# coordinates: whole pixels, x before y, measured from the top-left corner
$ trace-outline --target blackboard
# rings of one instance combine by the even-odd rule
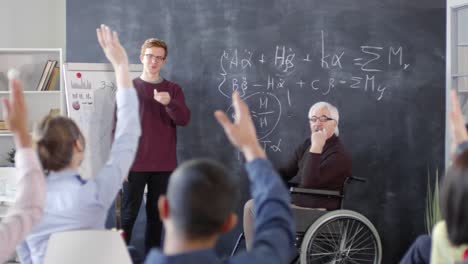
[[[254,112],[271,112],[256,119],[258,132],[270,158],[277,164],[283,163],[308,135],[307,109],[316,101],[329,101],[340,109],[340,136],[353,158],[353,174],[368,180],[366,184],[352,185],[347,201],[348,208],[361,212],[374,223],[380,234],[384,251],[384,263],[396,263],[415,237],[424,231],[424,208],[428,173],[433,179],[436,169],[443,172],[445,117],[445,1],[417,1],[331,0],[270,0],[204,1],[200,0],[140,1],[133,2],[106,0],[97,2],[89,0],[68,0],[67,5],[67,62],[106,62],[96,42],[94,29],[103,22],[117,29],[133,63],[139,63],[139,47],[146,38],[157,37],[165,40],[169,46],[168,61],[162,74],[166,78],[181,84],[192,113],[192,120],[188,127],[178,130],[178,154],[180,160],[203,156],[213,157],[223,162],[245,182],[236,150],[227,146],[226,138],[212,116],[213,110],[230,108],[229,94],[234,89],[239,89]],[[218,251],[226,256],[234,243],[235,234],[229,234],[220,241]],[[247,190],[245,186],[243,199],[247,199]]]

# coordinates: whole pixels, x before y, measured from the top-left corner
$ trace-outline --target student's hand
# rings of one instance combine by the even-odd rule
[[[115,31],[111,31],[109,27],[105,25],[101,25],[100,28],[96,29],[98,41],[104,52],[108,60],[110,61],[114,68],[116,78],[117,88],[128,88],[133,87],[129,74],[128,69],[128,58],[125,50],[120,43],[118,35]]]
[[[239,93],[235,91],[232,98],[236,118],[234,122],[231,122],[224,112],[219,110],[214,113],[217,120],[221,125],[223,127],[226,134],[231,143],[242,151],[248,162],[256,158],[265,158],[266,155],[258,143],[255,128],[252,121],[248,106],[245,103],[240,97]]]
[[[311,136],[311,145],[310,152],[314,153],[321,154],[323,150],[323,148],[327,139],[327,132],[324,127],[322,130],[314,131]]]
[[[451,109],[449,115],[450,121],[450,125],[452,137],[454,141],[457,145],[463,142],[468,140],[468,135],[466,130],[463,116],[456,91],[452,89],[451,94]]]
[[[154,90],[154,99],[158,102],[166,106],[170,103],[171,99],[171,97],[169,93],[167,92],[159,92],[156,90]]]
[[[104,52],[107,58],[111,63],[115,67],[122,65],[128,65],[128,58],[125,50],[120,43],[117,32],[113,31],[106,25],[101,25],[100,28],[96,28],[98,41]]]
[[[31,138],[29,135],[27,125],[27,109],[25,104],[22,84],[20,80],[16,79],[10,79],[9,82],[9,86],[10,94],[9,98],[3,98],[2,103],[3,117],[9,130],[14,134],[15,142],[19,147],[32,147]]]

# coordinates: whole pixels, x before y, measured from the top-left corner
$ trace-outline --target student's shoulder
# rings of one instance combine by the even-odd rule
[[[136,77],[136,78],[132,80],[133,87],[137,90],[138,93],[140,89],[144,89],[145,86],[146,88],[147,83],[140,78],[141,77]]]
[[[132,81],[134,85],[137,84],[141,83],[144,81],[139,77],[137,77],[132,80]]]
[[[432,234],[433,238],[440,239],[446,239],[447,237],[447,230],[445,221],[439,221],[434,227],[432,231]]]

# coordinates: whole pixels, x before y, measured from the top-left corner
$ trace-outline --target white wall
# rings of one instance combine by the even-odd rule
[[[0,13],[0,48],[62,48],[62,59],[65,58],[66,38],[66,0],[1,0]],[[14,145],[11,136],[0,136],[0,167],[8,165],[5,160],[6,154]]]
[[[62,48],[65,53],[66,33],[66,0],[2,0],[0,10],[0,30],[1,34],[0,41],[0,48]]]

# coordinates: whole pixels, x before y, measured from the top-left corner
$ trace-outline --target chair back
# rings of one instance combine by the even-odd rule
[[[119,264],[130,264],[132,263],[126,246],[122,237],[119,232],[104,230],[77,230],[58,233],[52,235],[49,240],[44,263],[49,264],[80,264],[84,263],[91,264],[102,264],[106,263]]]

